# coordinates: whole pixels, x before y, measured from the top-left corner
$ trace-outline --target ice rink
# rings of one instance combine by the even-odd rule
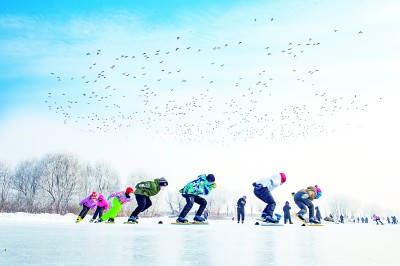
[[[79,224],[63,221],[35,221],[31,222],[0,220],[0,265],[342,265],[397,265],[400,261],[400,253],[397,248],[400,237],[400,227],[396,225],[379,226],[371,224],[327,224],[323,227],[302,227],[299,223],[277,227],[254,226],[254,221],[249,221],[243,225],[229,222],[218,223],[211,221],[209,225],[171,225],[166,219],[162,225],[155,222],[144,222],[137,225],[124,225],[121,220],[114,224],[89,224],[86,220]]]

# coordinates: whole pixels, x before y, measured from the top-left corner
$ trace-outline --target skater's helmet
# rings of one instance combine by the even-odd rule
[[[104,195],[100,194],[98,198],[99,202],[100,201],[104,200]]]
[[[206,178],[207,180],[207,181],[211,182],[215,182],[215,176],[212,174],[208,174]]]
[[[319,199],[322,195],[322,191],[316,184],[315,187],[317,192],[316,195],[316,199]]]
[[[126,190],[126,194],[129,194],[134,192],[133,188],[129,187],[127,187]]]
[[[92,192],[90,198],[97,198],[97,193],[96,192]]]
[[[168,181],[163,177],[161,177],[159,182],[159,186],[168,186]]]
[[[280,173],[281,178],[281,182],[282,184],[286,182],[286,175],[284,173]]]

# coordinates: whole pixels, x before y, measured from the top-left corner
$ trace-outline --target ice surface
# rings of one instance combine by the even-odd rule
[[[249,221],[242,225],[228,221],[220,222],[209,221],[210,225],[198,225],[182,226],[169,224],[170,220],[163,218],[164,224],[158,224],[156,219],[141,219],[139,225],[125,225],[121,223],[127,219],[119,219],[116,224],[88,224],[88,216],[82,223],[76,224],[72,215],[65,219],[44,219],[34,221],[8,218],[0,215],[0,265],[173,265],[342,265],[396,265],[400,260],[397,243],[400,238],[400,227],[396,225],[379,226],[371,224],[327,224],[323,227],[303,227],[298,223],[278,227],[254,226],[255,221]]]

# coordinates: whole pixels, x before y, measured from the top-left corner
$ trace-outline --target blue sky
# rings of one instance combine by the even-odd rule
[[[381,175],[398,184],[395,165],[399,163],[394,151],[400,148],[396,121],[400,63],[398,31],[400,24],[397,1],[368,2],[362,1],[320,1],[257,1],[250,4],[245,1],[124,1],[113,2],[85,1],[0,1],[0,159],[14,163],[50,152],[71,152],[88,161],[105,160],[114,165],[124,181],[134,169],[142,169],[155,176],[166,176],[178,187],[201,172],[215,172],[222,185],[251,193],[248,184],[267,175],[286,171],[291,181],[282,191],[282,196],[307,185],[317,183],[329,193],[346,193],[370,204],[369,193],[377,193],[385,205],[391,204],[395,196],[394,187],[383,183],[381,192],[376,192],[376,178]]]

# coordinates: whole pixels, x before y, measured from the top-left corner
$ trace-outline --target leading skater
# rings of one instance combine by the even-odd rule
[[[317,224],[321,223],[318,220],[314,219],[314,206],[312,201],[315,199],[319,199],[322,194],[322,192],[320,188],[316,185],[314,186],[309,186],[305,189],[303,189],[297,192],[294,196],[294,200],[296,204],[300,209],[300,210],[296,215],[298,218],[304,222],[307,222],[303,215],[307,212],[307,208],[308,206],[309,214],[309,222]]]

